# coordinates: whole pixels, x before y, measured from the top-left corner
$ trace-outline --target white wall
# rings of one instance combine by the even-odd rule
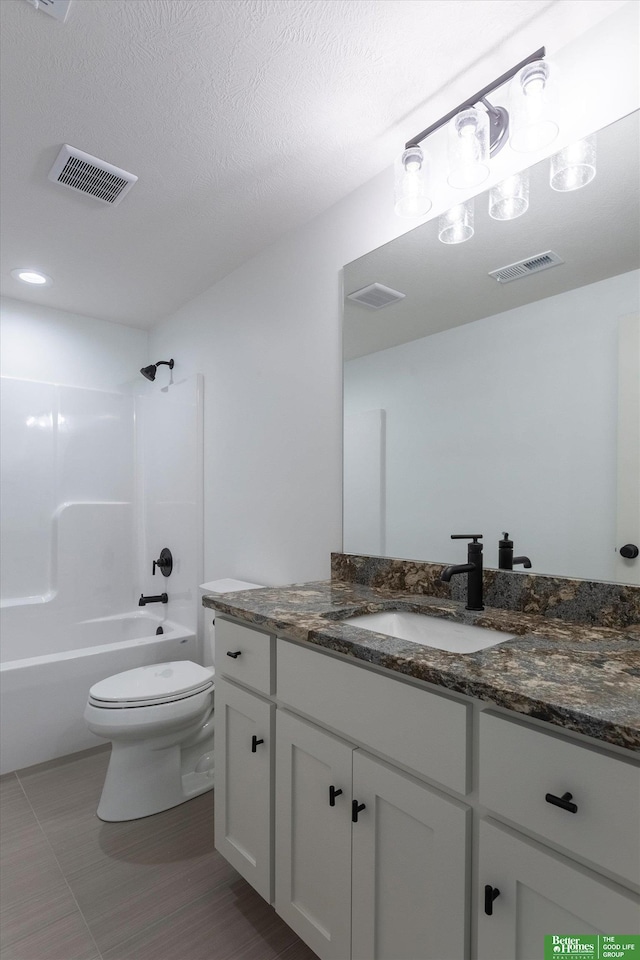
[[[149,363],[148,332],[121,325],[7,298],[0,300],[0,341],[1,345],[0,372],[3,376],[105,390],[113,390],[135,379],[140,367]]]
[[[635,271],[354,360],[345,365],[345,415],[383,409],[386,417],[386,555],[453,563],[464,560],[464,553],[449,534],[476,531],[485,534],[485,565],[497,568],[497,541],[505,529],[514,540],[516,553],[530,556],[533,572],[605,580],[615,580],[618,328],[619,318],[639,311],[640,273]],[[344,543],[346,552],[366,552],[356,535]]]
[[[203,372],[205,379],[205,580],[232,577],[271,584],[327,577],[330,551],[341,549],[342,418],[341,413],[341,267],[416,225],[396,218],[392,210],[393,177],[391,168],[317,218],[270,247],[152,330],[152,354],[175,356],[178,373]],[[637,76],[637,4],[630,4],[559,52],[551,50],[567,82],[567,117],[562,136],[565,143],[624,116],[640,104]],[[492,182],[506,175],[508,151],[503,151]],[[540,159],[510,155],[514,168]],[[433,206],[433,216],[447,203],[446,196]]]

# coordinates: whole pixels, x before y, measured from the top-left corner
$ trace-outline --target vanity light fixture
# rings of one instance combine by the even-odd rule
[[[32,285],[51,285],[53,281],[49,276],[38,271],[28,268],[18,268],[11,270],[11,276],[25,283]]]
[[[596,135],[594,134],[578,142],[569,145],[551,158],[550,173],[550,185],[555,191],[564,192],[576,190],[586,186],[596,176]]]
[[[428,193],[426,152],[421,145],[429,136],[445,125],[449,124],[449,162],[448,183],[455,188],[465,189],[481,184],[490,175],[489,158],[497,154],[508,140],[510,119],[506,108],[492,104],[487,98],[492,92],[528,69],[525,79],[520,79],[518,89],[528,96],[530,103],[536,105],[535,117],[540,114],[541,104],[545,105],[550,95],[547,89],[547,79],[550,74],[548,66],[544,60],[546,48],[542,47],[407,142],[404,150],[396,164],[395,191],[395,211],[399,216],[416,217],[425,215],[432,205]],[[520,129],[524,126],[527,115],[525,109],[519,106],[519,117]]]

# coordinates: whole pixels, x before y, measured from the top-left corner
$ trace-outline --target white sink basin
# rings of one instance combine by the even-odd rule
[[[383,633],[398,639],[456,653],[469,653],[492,647],[505,641],[513,639],[512,635],[489,629],[412,612],[400,611],[385,611],[351,617],[340,622],[379,633]]]

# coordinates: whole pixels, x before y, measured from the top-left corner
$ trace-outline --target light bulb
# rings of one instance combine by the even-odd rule
[[[409,148],[405,150],[402,156],[402,161],[404,168],[407,173],[417,173],[422,167],[424,159],[423,151],[418,147],[414,148]]]
[[[398,216],[416,218],[424,216],[430,210],[432,203],[428,193],[428,166],[426,154],[420,146],[413,146],[406,149],[398,159],[395,166],[395,211]]]
[[[489,118],[485,109],[478,107],[472,107],[461,111],[450,121],[448,137],[449,168],[448,181],[451,186],[462,189],[477,186],[489,176]]]
[[[559,129],[555,116],[557,95],[556,70],[545,60],[537,60],[524,66],[513,79],[510,90],[510,145],[516,152],[534,152],[548,145],[557,137]]]

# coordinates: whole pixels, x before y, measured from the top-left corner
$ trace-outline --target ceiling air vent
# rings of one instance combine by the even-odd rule
[[[378,283],[373,283],[348,295],[348,298],[364,306],[377,310],[403,299],[406,295],[393,289]]]
[[[47,14],[64,23],[67,15],[71,0],[28,0],[29,3],[37,9]]]
[[[100,201],[113,206],[117,205],[136,182],[138,177],[64,143],[48,176],[50,180],[77,191],[91,196]]]
[[[493,277],[500,283],[506,283],[540,271],[548,269],[565,262],[558,255],[551,251],[547,251],[529,258],[489,272],[489,276]]]

